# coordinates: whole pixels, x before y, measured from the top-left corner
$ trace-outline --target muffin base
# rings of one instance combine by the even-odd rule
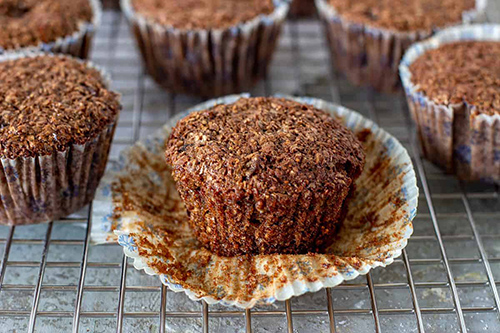
[[[272,57],[282,24],[288,11],[288,3],[282,1],[271,14],[266,16],[262,15],[253,20],[228,29],[212,30],[185,30],[159,25],[134,12],[130,0],[121,0],[121,7],[129,21],[140,50],[147,71],[155,81],[168,91],[203,96],[218,96],[247,90],[254,86],[259,79],[265,76],[267,69]]]
[[[494,117],[483,115],[478,115],[473,106],[462,103],[448,106],[436,104],[417,94],[408,93],[407,98],[412,117],[417,127],[419,139],[421,144],[424,157],[447,171],[456,175],[459,179],[469,181],[500,182],[500,117]]]
[[[261,214],[257,210],[251,198],[242,197],[237,205],[231,194],[212,191],[206,188],[197,191],[198,182],[194,180],[186,182],[176,180],[176,187],[186,207],[189,218],[189,223],[197,238],[207,249],[220,256],[233,256],[249,254],[299,254],[320,252],[328,246],[340,223],[345,211],[345,200],[350,190],[350,184],[338,189],[329,189],[328,193],[312,193],[288,198],[283,202],[278,202]]]
[[[0,172],[0,201],[3,209],[0,209],[0,224],[14,225],[31,224],[51,221],[70,214],[77,211],[89,203],[93,198],[95,191],[104,172],[115,127],[113,123],[105,129],[100,135],[83,145],[75,145],[64,151],[57,151],[50,155],[35,157],[8,159],[2,158]]]

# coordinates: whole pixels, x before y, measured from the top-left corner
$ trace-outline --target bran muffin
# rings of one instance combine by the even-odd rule
[[[2,166],[0,170],[0,223],[15,225],[50,221],[75,212],[90,202],[104,170],[118,114],[121,108],[118,95],[108,90],[105,80],[99,71],[71,57],[39,54],[34,53],[29,56],[0,57],[0,155]]]
[[[498,120],[485,123],[480,119],[498,117],[500,113],[500,41],[463,40],[446,43],[434,49],[427,50],[408,66],[411,77],[411,83],[415,88],[415,93],[420,97],[420,103],[409,96],[410,106],[414,120],[417,124],[424,155],[432,161],[464,180],[483,180],[496,181],[500,180],[500,171],[498,150],[494,147],[498,133]],[[439,113],[449,115],[449,118],[443,116],[437,117],[431,113],[434,108],[441,109]],[[447,132],[435,132],[436,124],[446,126]],[[445,140],[440,140],[441,133],[446,135]]]
[[[0,47],[0,54],[4,51],[21,50],[26,48],[68,54],[85,59],[88,54],[91,40],[100,15],[100,6],[97,0],[5,0],[0,0]]]
[[[166,157],[178,190],[188,212],[191,226],[200,242],[216,254],[226,256],[254,254],[290,253],[294,254],[320,251],[328,244],[341,220],[345,201],[364,165],[364,152],[360,143],[352,133],[325,112],[291,100],[272,98],[242,98],[233,104],[222,104],[203,111],[195,112],[182,119],[173,129],[167,142]]]
[[[325,24],[327,36],[335,67],[345,75],[353,83],[357,85],[367,85],[384,92],[395,92],[401,89],[398,73],[398,65],[406,49],[415,42],[431,35],[435,31],[451,25],[458,25],[478,18],[483,9],[481,5],[476,8],[476,0],[444,0],[440,1],[430,0],[316,0],[320,14]]]
[[[121,0],[121,6],[131,25],[148,72],[156,82],[169,91],[202,96],[217,96],[248,90],[265,74],[275,48],[276,42],[288,10],[288,2],[284,0],[190,0],[179,2],[175,0],[165,0],[160,2],[155,0]]]

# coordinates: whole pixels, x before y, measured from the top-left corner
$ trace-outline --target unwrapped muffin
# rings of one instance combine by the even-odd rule
[[[87,58],[95,31],[99,23],[101,14],[101,3],[97,0],[0,0],[0,54],[6,51],[18,51],[27,49],[47,52],[68,54],[80,58]]]
[[[131,25],[148,72],[156,82],[169,91],[204,96],[216,96],[248,90],[261,78],[265,75],[274,51],[277,39],[288,10],[288,2],[284,0],[166,0],[162,1],[150,0],[121,0],[121,7]]]
[[[90,202],[105,168],[116,121],[121,108],[118,95],[108,90],[106,80],[98,70],[80,61],[66,56],[35,54],[29,56],[6,54],[0,57],[0,223],[13,225],[46,222],[71,214]]]
[[[415,42],[431,35],[437,30],[450,26],[465,23],[479,19],[485,7],[485,1],[466,0],[315,0],[321,17],[324,23],[334,65],[341,72],[354,84],[370,86],[380,91],[387,92],[394,92],[400,90],[400,83],[398,73],[399,63],[406,49]]]
[[[352,132],[333,119],[328,113],[291,100],[274,98],[242,98],[233,104],[222,104],[203,111],[195,112],[182,119],[173,129],[167,143],[166,152],[167,163],[171,166],[176,186],[189,214],[190,224],[200,242],[216,254],[227,256],[246,254],[303,253],[320,251],[327,245],[342,218],[343,209],[347,198],[363,168],[365,155],[361,145]]]
[[[472,25],[445,30],[429,40],[411,47],[401,63],[401,75],[407,96],[413,120],[416,124],[425,157],[444,168],[448,172],[456,174],[461,180],[481,180],[491,182],[500,182],[500,125],[498,120],[500,115],[500,25]]]

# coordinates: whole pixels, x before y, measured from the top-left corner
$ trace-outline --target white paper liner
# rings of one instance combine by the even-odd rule
[[[32,157],[0,158],[0,208],[0,224],[16,225],[48,222],[70,214],[77,211],[87,204],[92,200],[100,179],[105,170],[107,159],[117,120],[105,127],[101,133],[84,144],[73,145],[63,151],[57,151],[50,155]],[[83,63],[82,60],[66,55],[47,53],[24,49],[23,51],[9,52],[0,55],[0,62],[8,61],[26,57],[36,57],[42,55],[71,58]],[[86,66],[97,70],[108,88],[110,84],[109,74],[99,67],[89,62],[85,62]]]
[[[331,113],[361,137],[365,136],[364,143],[367,154],[365,170],[357,182],[357,190],[349,206],[347,217],[327,254],[301,255],[266,255],[235,257],[217,257],[201,246],[188,226],[186,213],[164,160],[164,142],[172,126],[189,112],[203,109],[221,103],[232,103],[243,95],[233,95],[203,103],[170,121],[165,127],[150,137],[140,141],[122,154],[119,163],[105,175],[97,192],[93,207],[93,222],[90,239],[96,243],[118,241],[126,255],[134,259],[134,267],[144,270],[147,274],[159,276],[162,282],[175,292],[184,292],[193,300],[205,300],[210,304],[219,303],[247,309],[258,304],[267,304],[327,287],[332,287],[366,273],[372,268],[389,264],[400,255],[413,231],[412,220],[416,214],[418,198],[418,190],[411,160],[403,146],[394,138],[375,124],[352,111],[321,100],[309,98],[293,98],[298,101],[316,106]]]
[[[433,31],[400,32],[357,23],[347,20],[328,4],[328,0],[315,0],[320,17],[324,23],[334,66],[345,75],[353,83],[357,85],[368,85],[382,92],[395,92],[400,90],[398,71],[399,63],[406,49],[415,42],[431,36]],[[465,24],[484,20],[484,14],[487,4],[487,0],[477,0],[475,9],[463,13],[461,23]]]
[[[201,29],[185,30],[159,24],[134,11],[131,0],[121,0],[121,9],[129,21],[147,70],[155,81],[169,91],[204,96],[219,96],[248,90],[261,78],[266,74],[268,65],[271,60],[279,34],[289,8],[288,0],[275,0],[275,10],[267,15],[260,15],[251,20],[229,28],[221,29]]]
[[[478,112],[474,105],[463,103],[449,105],[439,104],[430,99],[418,90],[418,86],[414,85],[411,80],[411,73],[409,67],[418,57],[428,50],[437,48],[446,43],[469,40],[482,41],[495,41],[500,42],[500,25],[486,24],[447,28],[429,39],[414,45],[407,51],[399,67],[401,79],[407,98],[412,117],[417,127],[424,155],[428,159],[464,180],[479,180],[487,182],[498,182],[500,178],[500,114],[489,115]]]
[[[70,55],[79,58],[84,59],[88,58],[93,37],[101,22],[102,10],[102,5],[100,0],[89,0],[92,9],[93,15],[91,22],[79,22],[79,29],[72,34],[67,36],[59,37],[54,41],[46,43],[42,42],[37,45],[13,49],[6,50],[0,47],[0,55],[9,52],[38,52],[36,51],[55,53],[60,53]]]

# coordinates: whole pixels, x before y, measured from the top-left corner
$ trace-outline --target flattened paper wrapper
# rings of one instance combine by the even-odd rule
[[[382,92],[396,92],[401,90],[398,72],[399,63],[406,49],[416,42],[432,35],[434,31],[426,30],[403,32],[375,27],[351,21],[341,15],[330,5],[328,0],[315,0],[319,15],[324,24],[329,46],[334,64],[351,82],[357,85],[368,85]],[[476,0],[476,5],[474,9],[464,12],[462,16],[462,23],[481,22],[484,18],[484,14],[487,4],[487,0]]]
[[[97,28],[100,25],[102,13],[102,5],[100,0],[89,0],[93,15],[91,22],[79,22],[79,29],[70,35],[58,38],[54,41],[46,43],[42,42],[37,45],[15,49],[4,50],[1,46],[0,48],[0,54],[14,52],[45,52],[66,54],[75,57],[83,59],[87,59],[91,48],[91,43]]]
[[[406,151],[398,141],[375,124],[352,111],[317,99],[305,98],[293,98],[329,112],[355,132],[364,143],[367,156],[365,170],[357,181],[357,190],[350,204],[347,216],[332,246],[323,254],[291,255],[264,255],[228,257],[216,256],[201,246],[188,226],[187,215],[164,159],[164,144],[173,124],[188,113],[183,113],[150,138],[138,142],[123,154],[118,165],[103,178],[93,206],[93,222],[91,238],[94,242],[118,241],[126,255],[134,259],[134,266],[160,278],[162,282],[175,292],[183,291],[193,300],[205,299],[209,304],[218,303],[248,308],[257,304],[270,303],[328,287],[332,287],[366,273],[373,267],[389,265],[400,254],[412,232],[412,220],[416,213],[418,194],[415,175],[411,161]],[[217,104],[235,102],[242,95],[233,95],[204,103],[188,111],[201,110]]]
[[[500,25],[483,24],[451,28],[444,30],[428,40],[416,44],[409,49],[402,60],[399,70],[412,117],[417,127],[424,156],[447,171],[456,174],[460,179],[470,181],[478,180],[498,183],[500,179],[500,114],[487,115],[478,111],[474,105],[463,103],[448,105],[436,103],[422,93],[418,91],[419,87],[411,82],[410,65],[421,55],[428,50],[437,48],[444,44],[453,42],[470,40],[477,41],[493,41],[500,42]]]

